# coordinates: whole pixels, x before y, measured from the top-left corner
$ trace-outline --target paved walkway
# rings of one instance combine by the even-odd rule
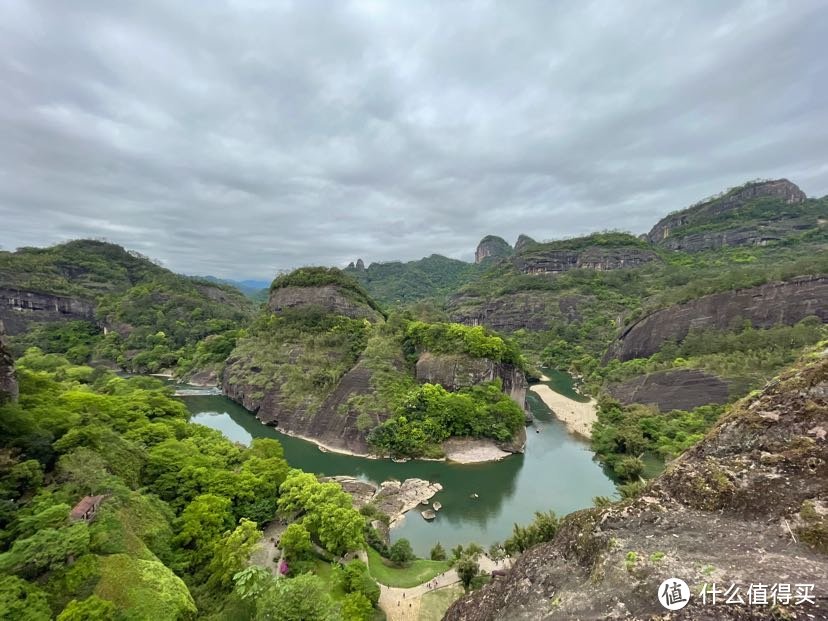
[[[381,593],[379,602],[379,606],[385,613],[388,621],[417,621],[419,618],[421,598],[424,594],[432,591],[459,583],[460,579],[455,569],[451,569],[437,576],[430,581],[411,588],[400,588],[390,587],[380,584]],[[508,569],[511,565],[511,559],[496,562],[481,554],[478,560],[482,572],[489,573],[495,569]],[[367,564],[367,553],[362,558]]]
[[[282,551],[276,544],[287,525],[277,520],[273,520],[264,531],[258,547],[251,556],[250,561],[250,565],[257,565],[266,568],[274,575],[278,577],[278,561],[281,559]]]

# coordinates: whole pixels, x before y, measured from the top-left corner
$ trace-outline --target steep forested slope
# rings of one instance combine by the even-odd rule
[[[20,354],[27,346],[37,346],[49,351],[65,353],[75,362],[84,362],[94,356],[113,361],[127,369],[142,372],[170,369],[182,374],[213,370],[223,362],[232,347],[237,331],[253,312],[254,304],[232,287],[174,274],[144,257],[113,244],[91,240],[79,240],[44,249],[26,248],[13,252],[0,252],[0,317],[12,338],[12,348]]]

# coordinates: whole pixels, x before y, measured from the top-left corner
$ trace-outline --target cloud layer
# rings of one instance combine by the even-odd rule
[[[520,232],[545,240],[614,227],[643,233],[662,215],[720,190],[757,177],[788,177],[810,195],[828,194],[828,7],[822,0],[782,2],[445,2],[144,0],[140,2],[7,0],[0,4],[0,239],[4,249],[81,237],[104,237],[159,259],[175,271],[233,277],[270,277],[275,270],[303,265],[418,258],[436,252],[469,260],[479,238],[491,232],[513,241]]]

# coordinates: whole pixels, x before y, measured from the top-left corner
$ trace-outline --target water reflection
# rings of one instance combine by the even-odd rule
[[[188,396],[183,399],[193,415],[193,421],[219,430],[233,441],[247,444],[255,437],[278,438],[284,447],[286,458],[292,466],[323,475],[350,475],[377,483],[390,479],[421,478],[441,483],[444,489],[433,498],[444,505],[433,522],[424,521],[416,510],[409,513],[402,525],[393,531],[392,538],[407,537],[418,554],[426,555],[436,540],[449,547],[474,541],[486,546],[510,535],[514,523],[527,523],[536,511],[554,510],[561,515],[588,506],[595,495],[613,496],[615,487],[595,461],[586,444],[570,435],[533,393],[528,400],[542,433],[529,426],[527,430],[527,449],[525,454],[511,457],[499,462],[466,465],[417,461],[403,463],[362,458],[321,451],[311,443],[282,434],[262,424],[248,411],[223,396]]]

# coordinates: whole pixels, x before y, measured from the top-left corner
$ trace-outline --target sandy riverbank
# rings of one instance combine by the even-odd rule
[[[530,387],[552,411],[556,417],[563,422],[571,433],[590,439],[593,424],[597,421],[596,401],[592,399],[586,403],[579,402],[564,396],[554,391],[548,386],[544,384],[536,384]]]
[[[463,464],[498,461],[507,457],[513,454],[499,448],[493,441],[470,438],[453,438],[444,442],[442,447],[448,461]]]

